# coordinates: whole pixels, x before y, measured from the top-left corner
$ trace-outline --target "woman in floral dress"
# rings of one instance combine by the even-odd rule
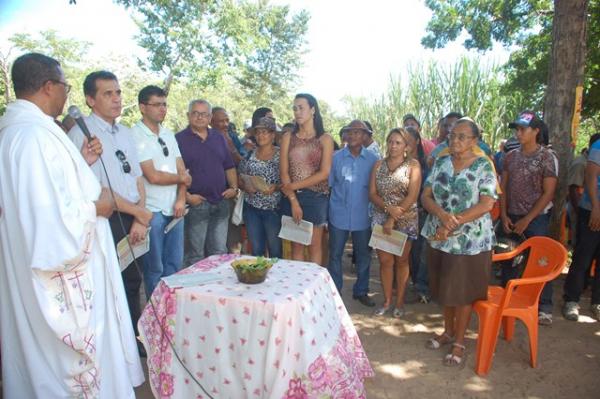
[[[473,303],[478,300],[486,299],[492,259],[492,247],[495,241],[490,213],[496,198],[496,175],[490,159],[485,156],[478,156],[473,151],[479,137],[479,130],[476,124],[468,118],[462,118],[456,123],[448,137],[451,155],[444,156],[437,159],[427,179],[422,196],[422,204],[429,213],[421,234],[429,240],[428,251],[429,281],[432,298],[443,306],[444,322],[444,331],[442,335],[436,336],[427,341],[427,348],[438,349],[445,344],[452,344],[450,351],[444,358],[444,364],[448,366],[464,366],[465,358],[464,337],[471,313]]]
[[[417,239],[418,229],[418,219],[416,201],[418,197],[421,180],[421,169],[417,160],[410,157],[408,132],[401,128],[397,128],[390,131],[386,140],[387,146],[387,157],[374,165],[371,175],[369,193],[369,198],[375,207],[372,221],[373,225],[382,225],[385,234],[391,234],[393,230],[400,231],[408,236],[401,257],[379,249],[377,251],[380,264],[380,275],[384,293],[384,304],[374,312],[376,316],[382,316],[391,309],[393,277],[395,269],[397,296],[393,316],[397,318],[402,317],[404,313],[404,292],[409,273],[409,261],[411,245],[411,240]]]

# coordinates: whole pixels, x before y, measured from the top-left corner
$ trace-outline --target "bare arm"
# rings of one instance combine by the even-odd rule
[[[233,198],[237,195],[238,191],[238,187],[237,170],[234,168],[230,168],[225,171],[226,177],[229,187],[222,193],[223,197],[228,199]]]
[[[501,191],[500,198],[500,216],[502,223],[504,231],[508,233],[508,232],[512,231],[513,226],[508,216],[507,206],[508,208],[507,190],[509,178],[508,172],[506,170],[506,161],[505,159],[504,170],[501,175],[500,184]]]
[[[182,182],[178,184],[177,191],[177,198],[174,205],[174,217],[178,218],[184,216],[186,200],[186,196],[187,188],[191,183],[191,177],[186,169],[183,161],[181,157],[176,158],[176,163],[177,171],[179,176],[182,180]]]
[[[155,169],[153,161],[150,159],[140,163],[143,175],[150,184],[159,185],[167,185],[180,184],[184,182],[184,175],[179,173],[179,169],[177,174],[166,172],[160,171]]]
[[[539,215],[553,198],[557,182],[557,178],[553,176],[551,177],[547,177],[543,179],[542,187],[543,191],[541,195],[527,214],[515,223],[512,230],[518,234],[522,234],[533,219]]]
[[[289,175],[289,148],[291,136],[291,133],[288,132],[283,135],[281,143],[280,154],[280,175],[282,186],[284,186],[291,183],[291,179]],[[282,187],[282,192],[288,197],[293,197],[293,192]]]
[[[495,201],[493,197],[486,195],[480,195],[478,203],[472,206],[456,216],[461,224],[467,223],[476,219],[491,211],[494,205]]]

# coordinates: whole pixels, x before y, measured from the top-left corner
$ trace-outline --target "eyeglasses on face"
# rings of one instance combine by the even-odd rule
[[[163,153],[165,157],[168,157],[169,153],[168,146],[167,148],[166,144],[163,139],[159,137],[158,139],[158,143],[161,145]]]
[[[131,167],[125,155],[122,150],[116,150],[115,154],[118,160],[121,162],[122,166],[123,172],[127,174],[131,172]]]
[[[471,135],[465,135],[463,134],[457,135],[453,133],[451,133],[448,135],[448,139],[451,140],[457,140],[461,142],[463,142],[469,139],[475,138],[475,136]]]
[[[142,103],[148,106],[159,108],[163,107],[165,108],[169,107],[168,106],[167,102],[159,102],[155,103]]]
[[[67,94],[69,94],[71,90],[72,86],[69,84],[63,81],[58,80],[54,79],[52,79],[48,80],[54,83],[63,85],[65,88],[66,95]]]
[[[205,118],[203,119],[209,118],[211,117],[211,113],[206,112],[192,111],[191,110],[190,115],[194,118]]]

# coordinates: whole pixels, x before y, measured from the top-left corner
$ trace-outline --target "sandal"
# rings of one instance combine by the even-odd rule
[[[454,342],[454,338],[444,332],[442,335],[437,335],[433,338],[431,338],[427,340],[425,346],[429,349],[436,350],[445,345],[450,344]]]
[[[467,357],[466,348],[464,345],[456,343],[452,343],[452,350],[444,357],[443,362],[444,366],[451,367],[456,367],[461,370],[465,366]],[[456,347],[462,351],[462,356],[457,355],[453,353]]]
[[[374,311],[373,315],[379,317],[385,315],[391,307],[391,306],[387,305],[389,306],[383,306]]]
[[[405,312],[404,308],[402,307],[396,307],[393,312],[392,315],[394,318],[401,318],[404,316]]]

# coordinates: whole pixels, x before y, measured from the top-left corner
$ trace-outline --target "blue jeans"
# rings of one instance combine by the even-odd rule
[[[278,236],[281,226],[281,216],[277,210],[262,210],[246,203],[244,203],[243,217],[250,243],[252,247],[252,255],[257,256],[265,256],[267,247],[270,258],[282,258],[282,245],[281,240]]]
[[[218,203],[214,205],[205,200],[199,205],[190,208],[188,213],[185,217],[185,245],[184,266],[187,267],[211,255],[228,253],[226,245],[228,229],[228,221],[230,213],[230,201],[226,200],[222,200]]]
[[[523,234],[527,238],[538,236],[549,236],[549,229],[550,213],[548,213],[539,215],[530,222]],[[545,284],[540,297],[538,309],[541,312],[552,314],[553,302],[552,298],[553,294],[553,290],[552,281],[549,281]],[[511,279],[521,277],[517,275],[518,269],[511,267],[504,267],[501,269],[503,286]],[[524,216],[509,215],[510,220],[515,223]]]
[[[345,244],[350,233],[352,236],[352,241],[356,256],[357,279],[353,289],[353,296],[358,297],[368,294],[369,290],[369,279],[371,256],[368,244],[371,234],[371,229],[356,231],[340,230],[330,223],[328,224],[329,238],[329,259],[328,270],[339,292],[341,292],[343,283],[342,260]]]
[[[144,257],[144,265],[143,274],[146,295],[148,299],[161,278],[176,273],[182,266],[183,261],[184,231],[184,221],[178,222],[167,234],[163,233],[165,228],[174,216],[166,216],[159,212],[154,212],[150,225],[151,228],[149,233],[150,243],[149,253]]]

